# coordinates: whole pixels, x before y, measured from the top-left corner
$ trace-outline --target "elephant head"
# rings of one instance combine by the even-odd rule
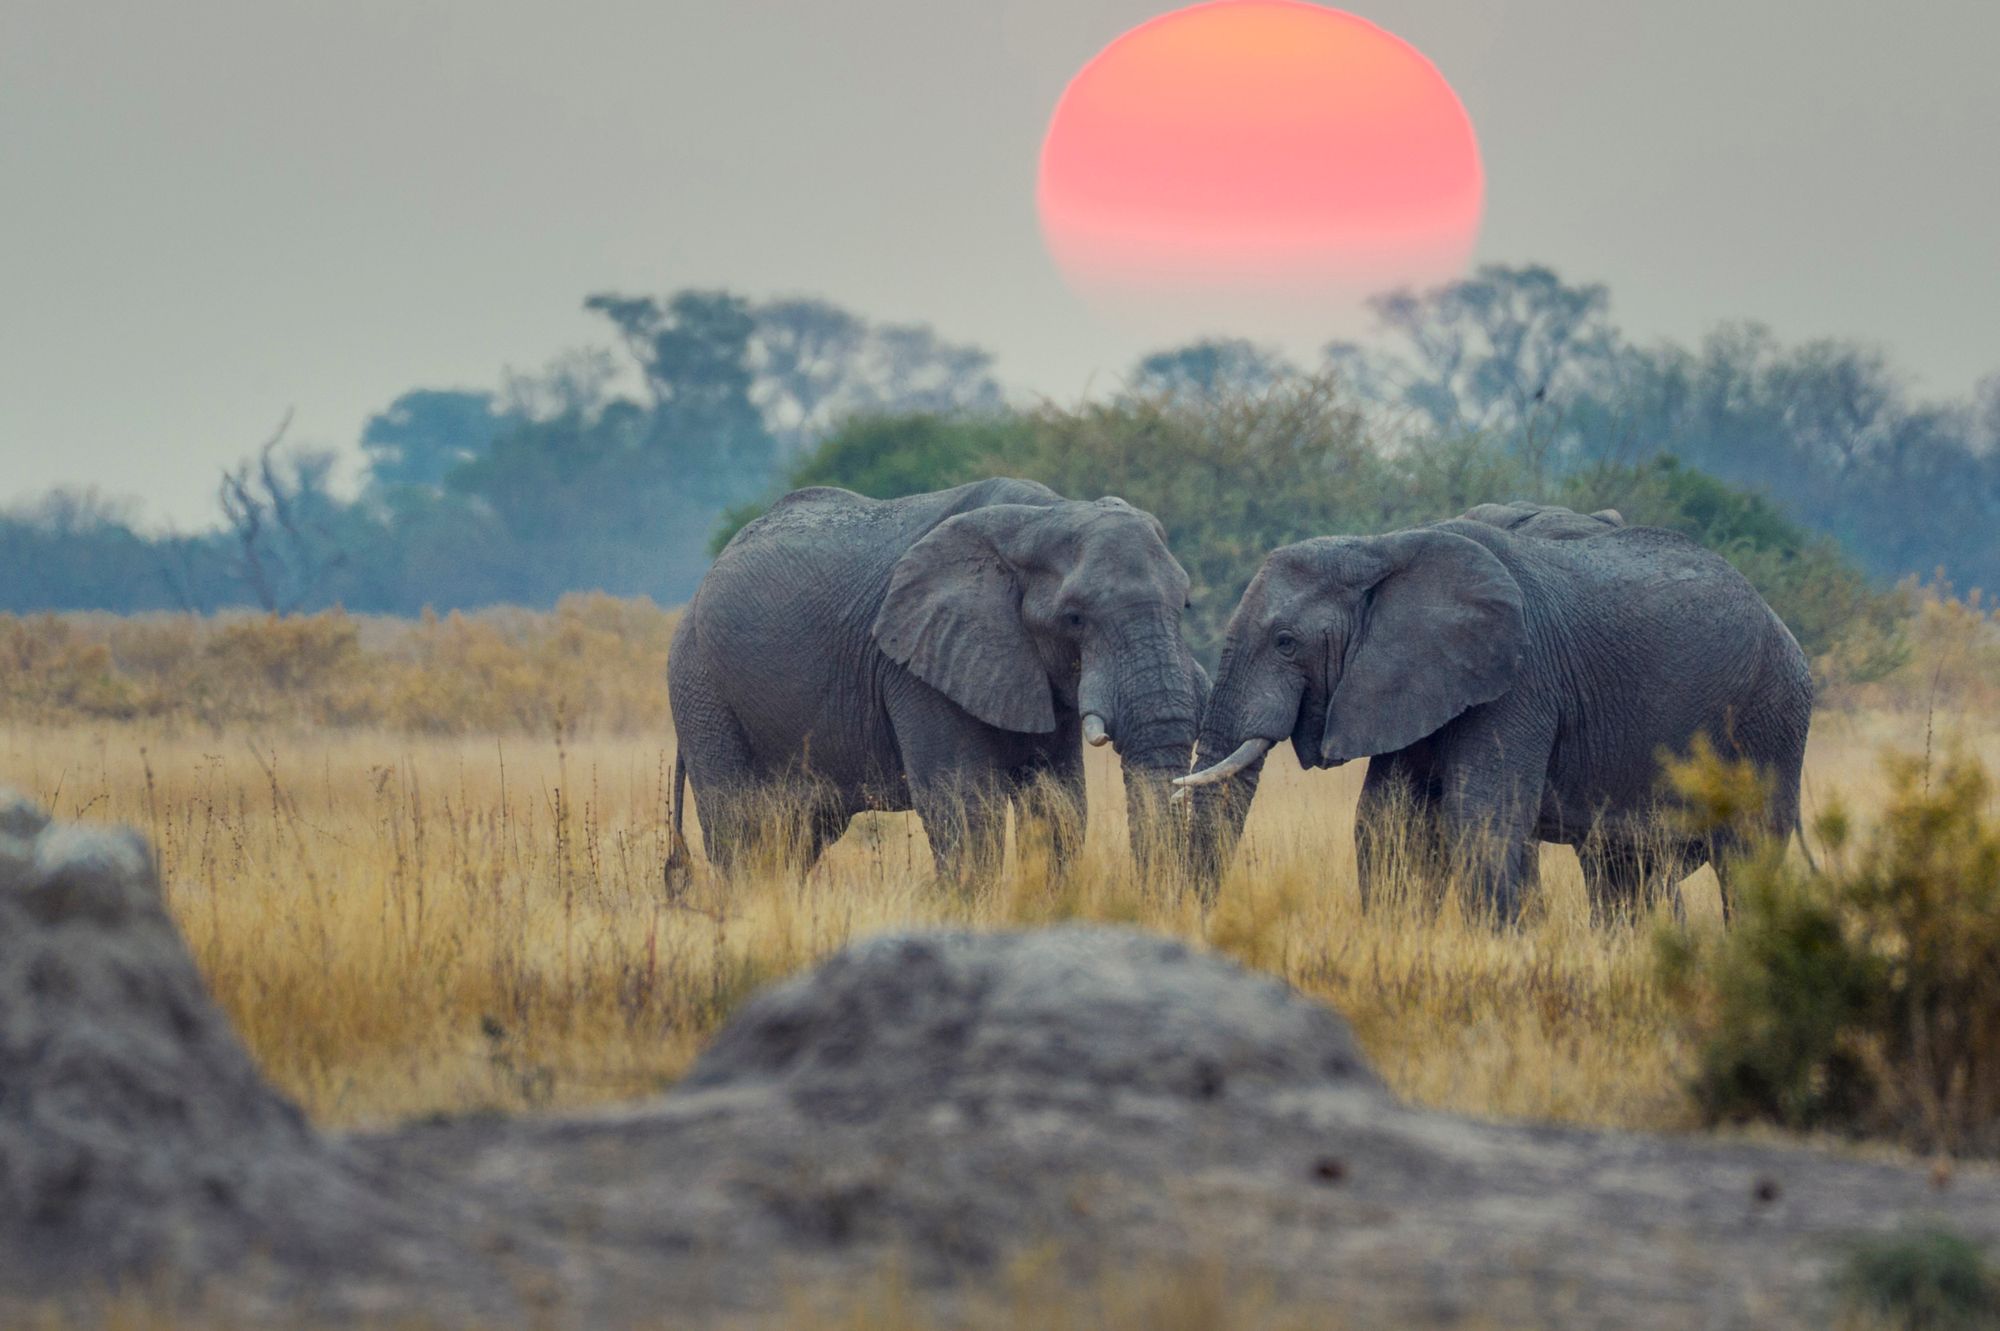
[[[1270,554],[1228,622],[1220,671],[1200,729],[1195,772],[1176,783],[1195,794],[1194,863],[1201,880],[1212,885],[1234,847],[1269,748],[1289,737],[1302,767],[1336,766],[1356,758],[1398,751],[1432,734],[1462,712],[1506,693],[1518,673],[1526,636],[1521,588],[1493,553],[1477,541],[1443,528],[1424,528],[1377,537],[1313,539]]]
[[[1007,730],[1043,734],[1073,724],[1092,745],[1114,744],[1123,761],[1134,848],[1143,857],[1160,843],[1158,822],[1174,778],[1186,772],[1208,682],[1186,646],[1180,622],[1189,598],[1189,577],[1170,553],[1158,519],[1114,497],[1096,501],[991,505],[959,514],[938,525],[900,557],[872,632],[883,652],[978,719]]]

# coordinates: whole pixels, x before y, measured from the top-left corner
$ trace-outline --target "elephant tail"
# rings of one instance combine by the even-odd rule
[[[1821,869],[1807,839],[1804,828],[1804,818],[1799,798],[1796,794],[1791,803],[1789,832],[1796,840],[1811,873],[1817,878],[1821,873]],[[1801,772],[1800,781],[1800,792],[1809,799],[1811,792],[1805,776]]]
[[[1809,869],[1816,878],[1821,874],[1821,869],[1805,835],[1802,822],[1795,821],[1792,828],[1792,833],[1795,837]]]
[[[672,780],[668,834],[668,851],[664,867],[664,886],[669,899],[678,899],[684,895],[692,879],[692,860],[683,832],[686,777],[686,760],[677,752]]]

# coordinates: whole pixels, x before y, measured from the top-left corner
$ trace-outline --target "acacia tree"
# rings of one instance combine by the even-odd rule
[[[483,455],[513,422],[513,414],[499,407],[494,395],[485,391],[417,389],[405,393],[366,422],[360,441],[372,483],[380,487],[412,486],[438,490],[452,470]]]

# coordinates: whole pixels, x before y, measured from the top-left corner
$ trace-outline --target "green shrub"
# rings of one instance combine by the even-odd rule
[[[1828,862],[1817,870],[1789,860],[1782,845],[1765,845],[1728,867],[1738,918],[1725,933],[1703,937],[1666,933],[1661,942],[1662,975],[1699,1053],[1691,1093],[1710,1122],[1751,1120],[1892,1137],[1918,1149],[2000,1154],[2000,825],[1991,812],[1991,782],[1977,762],[1960,755],[1934,771],[1910,758],[1887,759],[1891,794],[1879,824],[1859,840],[1838,806],[1816,821]],[[1712,754],[1674,766],[1675,782],[1684,792],[1717,782]]]
[[[1852,1310],[1874,1319],[1875,1324],[1901,1331],[1989,1331],[2000,1326],[2000,1282],[1978,1245],[1957,1234],[1937,1229],[1921,1229],[1857,1243],[1840,1270],[1837,1291]]]
[[[1266,553],[1280,545],[1317,535],[1381,532],[1451,517],[1478,503],[1519,498],[1564,503],[1584,511],[1617,507],[1629,522],[1678,530],[1729,558],[1771,603],[1827,677],[1851,683],[1885,676],[1909,656],[1901,628],[1910,611],[1904,597],[1875,590],[1831,541],[1807,533],[1765,500],[1665,457],[1643,466],[1605,466],[1551,479],[1514,450],[1481,434],[1385,439],[1337,377],[1293,375],[1252,386],[1198,392],[1130,393],[1077,406],[962,417],[924,413],[856,417],[790,469],[780,489],[830,484],[882,499],[923,492],[993,475],[1022,475],[1083,499],[1113,493],[1159,516],[1195,588],[1188,632],[1198,654],[1214,664],[1223,623]],[[769,500],[730,511],[714,537],[717,550]]]

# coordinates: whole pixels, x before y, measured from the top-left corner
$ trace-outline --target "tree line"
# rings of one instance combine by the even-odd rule
[[[1962,585],[2000,586],[2000,376],[1964,402],[1924,402],[1879,351],[1829,339],[1788,346],[1757,325],[1724,325],[1696,346],[1634,344],[1612,322],[1603,286],[1569,284],[1545,267],[1491,267],[1431,291],[1394,293],[1373,304],[1379,335],[1366,346],[1335,342],[1311,365],[1243,341],[1205,340],[1144,357],[1114,394],[1068,407],[1010,402],[985,351],[920,326],[875,323],[826,302],[688,290],[663,298],[600,294],[586,300],[611,339],[485,389],[415,387],[369,420],[359,441],[366,468],[359,494],[338,492],[334,453],[292,445],[283,429],[217,478],[216,523],[198,533],[144,533],[128,508],[92,490],[61,490],[0,515],[0,610],[349,610],[399,614],[501,603],[548,606],[568,590],[600,590],[676,603],[692,590],[716,541],[791,484],[838,483],[885,497],[1008,469],[1076,494],[1119,493],[1165,518],[1191,570],[1215,590],[1281,540],[1435,519],[1484,500],[1534,496],[1617,508],[1733,547],[1808,625],[1857,615],[1875,583],[1942,570]]]

